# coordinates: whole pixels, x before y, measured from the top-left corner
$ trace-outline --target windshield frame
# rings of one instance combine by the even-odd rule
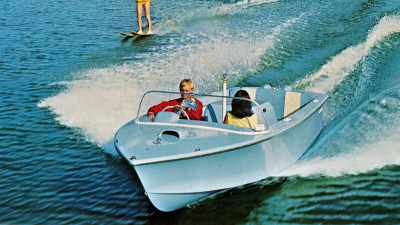
[[[185,95],[189,95],[197,98],[200,97],[208,97],[215,98],[216,100],[220,99],[221,100],[225,98],[226,99],[239,99],[249,101],[253,103],[257,108],[260,112],[263,118],[259,118],[259,123],[264,125],[264,128],[259,130],[254,130],[257,131],[264,131],[268,130],[268,127],[266,118],[262,109],[260,105],[254,100],[246,98],[238,97],[227,96],[210,94],[192,93],[185,93],[169,91],[151,90],[145,93],[142,97],[139,104],[137,111],[137,116],[136,114],[135,122],[146,123],[153,123],[155,122],[140,121],[139,118],[144,115],[140,115],[141,110],[142,106],[143,100],[147,95],[154,93],[167,94],[180,95],[184,94]],[[172,124],[176,125],[173,123],[166,123],[168,124]]]

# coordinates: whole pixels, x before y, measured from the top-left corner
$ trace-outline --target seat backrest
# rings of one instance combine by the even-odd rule
[[[269,126],[277,122],[277,120],[274,108],[273,107],[270,102],[267,102],[260,104],[260,106],[265,117],[267,122],[267,126]],[[263,116],[259,113],[261,113],[257,106],[254,106],[253,108],[253,112],[255,112],[258,118],[259,122],[259,123],[263,123]]]
[[[256,87],[248,87],[244,88],[238,87],[234,87],[229,90],[229,95],[230,97],[234,97],[234,96],[239,90],[243,90],[247,91],[249,95],[251,100],[255,100],[256,99],[256,95],[257,89]]]
[[[214,108],[212,104],[208,104],[203,114],[205,121],[212,122],[218,122],[218,118],[216,117],[216,113]]]
[[[207,105],[205,109],[203,114],[205,121],[219,123],[223,123],[224,118],[222,118],[222,106],[221,102],[217,102],[215,103],[211,103]],[[227,104],[227,109],[225,110],[230,111],[231,109],[231,105],[229,104]]]
[[[283,117],[285,117],[291,114],[300,108],[301,104],[301,93],[297,92],[286,91],[285,96],[284,113]]]

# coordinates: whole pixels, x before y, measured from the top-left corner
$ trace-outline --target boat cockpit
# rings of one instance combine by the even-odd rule
[[[154,119],[147,118],[147,110],[152,106],[160,102],[172,99],[177,99],[181,98],[181,93],[177,92],[161,91],[149,91],[144,94],[139,105],[138,113],[135,122],[148,125],[167,124],[171,126],[193,126],[212,127],[220,129],[245,132],[266,132],[268,127],[289,116],[301,108],[314,100],[316,96],[306,92],[294,91],[278,90],[267,87],[245,87],[247,88],[233,88],[229,89],[228,96],[201,94],[194,94],[192,95],[203,103],[203,120],[199,121],[194,120],[190,120],[183,110],[178,111],[177,113],[169,112],[165,109],[157,114]],[[245,89],[249,94],[251,99],[239,98],[239,99],[251,102],[252,110],[257,116],[259,123],[255,129],[224,124],[224,115],[231,110],[231,103],[234,98],[235,93],[241,89]],[[194,100],[183,99],[182,105],[191,110],[195,110],[198,106]]]

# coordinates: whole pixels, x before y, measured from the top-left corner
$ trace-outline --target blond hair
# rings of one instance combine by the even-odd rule
[[[192,80],[190,79],[184,78],[186,79],[184,79],[180,82],[180,86],[179,86],[181,90],[183,87],[188,87],[194,89],[194,84]]]

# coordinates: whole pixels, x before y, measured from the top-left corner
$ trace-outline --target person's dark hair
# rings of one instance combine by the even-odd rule
[[[255,113],[252,112],[252,105],[251,101],[244,100],[240,99],[233,99],[232,102],[232,109],[230,113],[236,117],[238,118],[242,118],[251,116]],[[251,99],[247,91],[243,90],[239,90],[235,95],[234,97],[238,97]]]

